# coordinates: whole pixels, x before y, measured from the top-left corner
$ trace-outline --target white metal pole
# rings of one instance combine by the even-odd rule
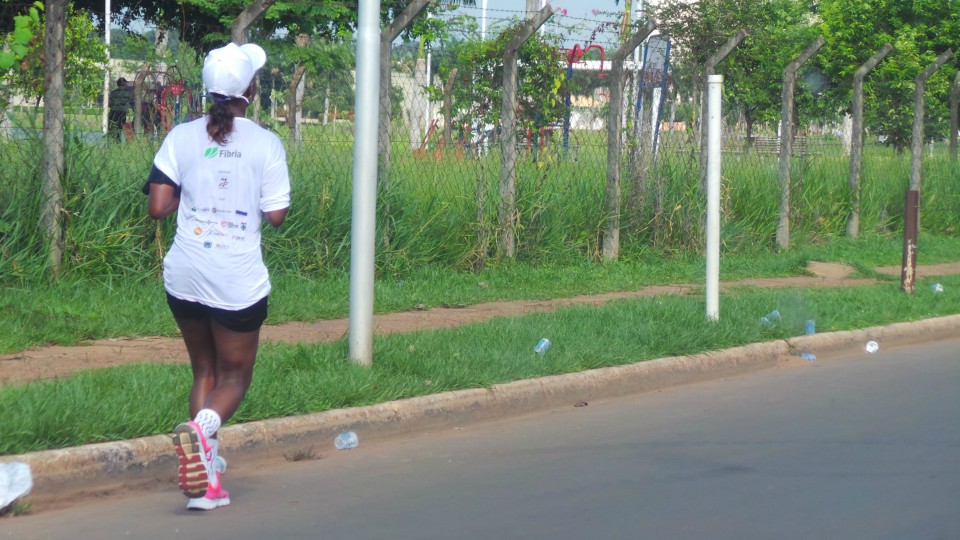
[[[488,0],[482,0],[481,5],[481,40],[486,40],[487,18],[487,8]]]
[[[721,100],[723,75],[708,75],[708,141],[707,176],[706,258],[706,317],[711,320],[719,320],[719,274],[720,244],[720,204],[721,160]]]
[[[358,364],[372,365],[374,287],[375,224],[376,189],[378,170],[378,134],[380,77],[379,64],[380,33],[379,22],[381,0],[360,0],[359,12],[355,123],[354,127],[353,184],[349,317],[349,358]]]
[[[111,35],[110,37],[111,4],[111,0],[105,0],[104,30],[104,34],[106,50],[106,63],[104,75],[102,119],[101,125],[102,133],[106,136],[108,129],[108,120],[109,98],[111,77],[110,64],[110,53]]]

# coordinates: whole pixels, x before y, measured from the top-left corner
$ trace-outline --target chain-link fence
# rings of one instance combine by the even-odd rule
[[[470,85],[502,86],[501,71],[468,74],[444,53],[395,48],[391,59],[389,157],[381,163],[378,199],[377,267],[387,274],[432,265],[476,270],[503,256],[533,263],[604,259],[604,238],[613,215],[617,215],[620,257],[655,250],[699,252],[705,202],[699,180],[699,94],[670,77],[662,84],[644,86],[639,65],[625,67],[622,115],[611,120],[610,62],[597,69],[575,68],[566,50],[558,51],[559,85],[528,90],[536,74],[520,65],[516,131],[509,138],[497,116],[483,113],[501,108],[503,101],[456,101],[457,90]],[[65,91],[62,203],[59,207],[64,270],[93,275],[157,273],[162,254],[173,236],[171,219],[159,224],[147,218],[141,187],[165,132],[178,123],[202,116],[206,104],[196,59],[176,65],[145,58],[111,64],[111,88],[121,76],[133,84],[132,104],[118,130],[105,130],[102,104]],[[350,243],[354,70],[276,62],[260,73],[260,95],[249,115],[285,140],[293,185],[292,208],[283,230],[264,232],[271,267],[313,274],[348,268]],[[45,183],[45,110],[8,87],[0,139],[0,275],[31,276],[48,269],[52,239],[43,226],[49,196]],[[728,250],[774,245],[781,196],[778,169],[781,140],[775,124],[757,124],[748,131],[738,113],[725,111],[723,151],[723,242]],[[798,245],[843,234],[850,214],[849,155],[841,125],[801,126],[793,146],[790,221]],[[882,145],[869,137],[863,164],[861,234],[893,234],[900,230],[910,159]],[[955,181],[957,170],[943,142],[934,141],[925,149],[923,230],[953,234],[960,198]],[[617,145],[619,180],[611,208],[610,144]],[[557,112],[545,122],[528,113],[549,101]],[[507,197],[513,200],[514,212],[504,212]],[[513,177],[512,192],[505,188],[504,178]],[[513,252],[505,252],[504,241],[513,241]]]

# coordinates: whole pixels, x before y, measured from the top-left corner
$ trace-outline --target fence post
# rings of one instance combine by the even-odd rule
[[[382,190],[388,186],[391,157],[390,127],[392,119],[391,111],[392,99],[392,73],[391,69],[392,43],[407,26],[429,5],[432,0],[414,0],[380,33],[380,50],[379,127],[379,157],[380,161],[379,174]]]
[[[861,194],[860,178],[861,174],[864,139],[863,135],[864,79],[893,48],[891,44],[886,44],[865,63],[858,68],[854,75],[853,92],[850,168],[848,184],[850,195],[851,210],[848,220],[846,231],[848,237],[857,238],[859,234],[859,225]]]
[[[518,64],[519,48],[553,15],[553,7],[548,4],[532,17],[527,19],[504,47],[503,88],[501,122],[502,128],[501,145],[502,149],[499,193],[500,199],[498,219],[501,232],[500,249],[503,255],[511,259],[515,254],[516,189],[516,120]]]
[[[443,111],[444,123],[442,137],[442,146],[444,152],[449,151],[452,147],[452,125],[453,117],[452,108],[453,86],[456,80],[458,74],[459,68],[453,68],[449,74],[443,89]]]
[[[728,39],[726,43],[708,59],[704,65],[703,82],[703,89],[701,93],[700,135],[699,154],[700,178],[700,192],[705,194],[706,186],[707,137],[707,125],[706,121],[709,111],[709,106],[707,96],[707,85],[710,75],[716,75],[716,66],[728,56],[749,34],[742,28],[735,35]]]
[[[50,272],[53,277],[58,276],[61,268],[63,249],[62,211],[63,195],[62,175],[64,168],[64,71],[65,0],[54,0],[45,2],[45,33],[44,37],[45,77],[42,144],[43,148],[42,167],[43,188],[42,229],[49,243],[49,256]]]
[[[956,162],[957,158],[958,134],[959,125],[958,127],[958,109],[960,109],[960,72],[958,72],[952,85],[950,100],[950,144],[949,144],[951,160]]]
[[[952,48],[939,55],[937,60],[915,78],[914,117],[912,131],[911,158],[911,166],[909,186],[906,196],[907,205],[904,212],[904,237],[902,259],[901,290],[909,294],[914,292],[916,272],[916,250],[919,225],[919,205],[923,143],[924,101],[925,81],[937,71],[953,54]]]
[[[823,37],[818,37],[801,55],[788,63],[783,76],[781,126],[781,139],[779,157],[779,178],[781,186],[781,197],[778,228],[776,234],[776,239],[781,248],[785,249],[789,248],[790,240],[789,226],[790,204],[790,166],[793,138],[793,118],[794,92],[798,69],[826,43]]]
[[[628,38],[611,56],[610,93],[610,107],[608,115],[607,130],[608,141],[607,150],[607,182],[605,193],[604,213],[606,217],[606,226],[603,237],[602,253],[604,260],[614,260],[618,258],[619,252],[620,213],[621,203],[621,177],[620,173],[622,144],[622,131],[620,127],[620,119],[623,111],[624,85],[623,67],[625,60],[657,27],[656,21],[651,19],[640,29]]]

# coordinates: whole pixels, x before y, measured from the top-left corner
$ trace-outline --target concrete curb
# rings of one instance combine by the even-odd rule
[[[220,432],[224,452],[240,459],[263,460],[267,448],[272,459],[311,454],[313,448],[332,448],[332,439],[340,432],[351,430],[360,432],[362,441],[368,442],[387,437],[475,421],[540,411],[601,397],[614,397],[740,374],[776,366],[781,361],[804,350],[825,355],[861,349],[867,341],[875,340],[883,347],[929,341],[960,336],[960,315],[851,331],[811,335],[688,356],[665,358],[571,374],[516,381],[487,388],[450,392],[361,407],[227,426]],[[53,506],[90,494],[99,495],[151,485],[175,483],[176,462],[168,435],[149,437],[56,450],[0,457],[0,462],[19,461],[30,465],[34,479],[33,492],[25,499],[37,507]]]

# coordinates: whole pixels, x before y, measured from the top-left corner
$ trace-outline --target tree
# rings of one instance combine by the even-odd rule
[[[460,42],[450,46],[451,54],[445,57],[439,68],[438,76],[445,81],[453,69],[457,69],[457,83],[450,90],[453,94],[453,108],[457,117],[454,125],[497,125],[500,121],[502,90],[500,83],[503,79],[503,49],[514,33],[510,28],[493,40]],[[518,130],[535,130],[542,126],[558,122],[563,118],[565,107],[562,97],[563,87],[566,81],[559,41],[556,36],[538,34],[523,45],[519,51],[518,88],[519,108],[517,118]],[[431,96],[434,101],[441,101],[444,97],[439,89],[431,87]]]
[[[940,54],[960,42],[960,12],[956,3],[939,0],[865,0],[858,2],[839,0],[819,0],[817,12],[821,30],[827,41],[823,68],[834,84],[832,93],[838,103],[850,103],[853,72],[885,43],[891,43],[895,46],[889,61],[884,62],[874,70],[865,84],[865,128],[884,136],[885,143],[901,151],[909,146],[911,138],[913,82],[915,77]],[[927,93],[926,134],[929,138],[945,136],[948,113],[947,100],[952,77],[944,69],[926,82]]]
[[[102,73],[102,67],[106,60],[105,48],[97,36],[89,17],[81,11],[68,7],[66,13],[65,41],[64,45],[67,56],[64,72],[65,87],[71,91],[75,101],[92,102],[102,91],[103,80],[97,75]],[[44,75],[46,63],[43,39],[44,17],[38,13],[38,18],[29,17],[29,30],[32,37],[26,45],[27,53],[18,64],[2,75],[3,79],[16,91],[39,105],[44,89]]]
[[[725,98],[742,114],[746,125],[748,142],[751,138],[755,121],[777,121],[780,115],[782,73],[788,62],[799,54],[816,36],[816,28],[809,23],[809,7],[806,2],[793,0],[704,0],[694,3],[683,0],[666,0],[655,9],[659,27],[665,33],[669,33],[676,46],[674,55],[675,79],[699,81],[699,74],[706,60],[738,29],[744,28],[750,35],[726,62],[723,69]]]

